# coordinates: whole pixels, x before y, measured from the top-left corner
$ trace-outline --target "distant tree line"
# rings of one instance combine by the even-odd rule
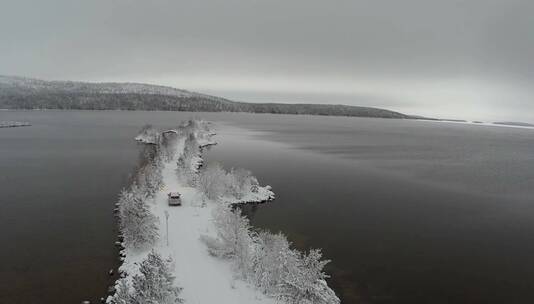
[[[400,113],[379,108],[323,104],[293,104],[271,103],[253,103],[237,102],[218,97],[181,90],[167,87],[143,84],[121,83],[94,83],[46,81],[13,77],[0,76],[0,109],[51,109],[74,110],[125,110],[213,112],[239,112],[285,114],[371,117],[390,118],[417,118]]]

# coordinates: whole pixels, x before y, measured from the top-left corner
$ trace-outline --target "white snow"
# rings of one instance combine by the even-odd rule
[[[144,134],[140,134],[135,137],[135,140],[142,143],[151,144],[156,144],[157,141],[156,138],[150,135]]]
[[[175,284],[183,289],[180,296],[187,303],[204,304],[219,303],[226,304],[277,303],[274,299],[264,295],[253,286],[235,278],[235,274],[228,261],[209,255],[206,245],[200,241],[201,234],[216,237],[216,229],[212,221],[212,212],[216,206],[215,202],[205,201],[204,197],[198,190],[179,183],[176,173],[176,160],[184,148],[184,138],[177,141],[176,156],[170,161],[165,163],[162,172],[164,185],[150,203],[151,210],[159,219],[158,227],[160,236],[153,249],[163,257],[172,257],[174,265]],[[125,258],[120,270],[129,281],[138,271],[139,263],[146,258],[150,250],[139,252],[129,249],[125,249]],[[275,196],[268,186],[259,188],[259,192],[246,195],[239,201],[234,200],[229,203],[256,202],[268,200]],[[170,207],[167,204],[167,196],[168,192],[180,192],[183,206]],[[209,135],[197,137],[201,146],[214,144]],[[168,224],[168,246],[165,211],[169,213]],[[193,161],[199,165],[203,160],[200,156]]]
[[[141,131],[134,139],[139,142],[149,144],[156,144],[158,140],[159,135],[159,131],[157,130],[153,127],[149,125],[145,125]]]
[[[31,124],[26,122],[8,121],[0,121],[0,128],[18,127],[29,126],[31,126]]]

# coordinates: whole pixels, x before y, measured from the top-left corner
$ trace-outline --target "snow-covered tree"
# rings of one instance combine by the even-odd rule
[[[142,167],[138,170],[136,178],[136,183],[140,191],[144,191],[148,197],[153,197],[163,184],[162,169],[162,165],[161,160],[157,155],[154,159],[150,160]]]
[[[200,154],[200,149],[199,144],[194,133],[189,133],[189,134],[186,138],[184,144],[184,152],[183,152],[186,159],[192,159],[199,156]]]
[[[151,212],[146,204],[147,197],[146,193],[139,188],[135,183],[127,190],[123,190],[120,195],[119,200],[119,216],[121,233],[124,239],[125,248],[141,249],[153,244],[158,236],[158,232],[156,224],[157,219]]]
[[[259,287],[261,291],[269,295],[278,296],[280,292],[280,286],[287,274],[293,267],[288,267],[288,265],[295,264],[295,254],[290,250],[290,245],[285,236],[281,234],[273,234],[267,231],[263,231],[258,234],[257,241],[257,246],[253,260],[254,268],[254,276],[253,274],[254,283]]]
[[[168,304],[183,303],[183,300],[179,296],[182,289],[173,285],[175,279],[170,268],[171,260],[165,260],[159,255],[153,251],[152,251],[141,264],[139,270],[139,274],[134,276],[132,281],[133,293],[131,296],[131,304]]]
[[[138,141],[151,144],[157,144],[158,139],[159,135],[159,131],[151,125],[148,124],[144,126],[143,127],[139,133],[135,138]]]
[[[283,234],[275,234],[265,231],[255,233],[252,229],[247,218],[242,215],[240,209],[233,209],[227,205],[223,204],[214,209],[213,220],[217,228],[217,238],[204,236],[200,239],[207,245],[209,251],[212,255],[231,259],[239,276],[255,285],[264,293],[287,303],[296,304],[338,304],[339,300],[333,292],[325,283],[327,276],[323,271],[324,266],[330,261],[322,260],[321,250],[311,250],[306,254],[291,248],[291,244]]]
[[[116,292],[115,293],[111,298],[111,304],[131,304],[133,299],[132,300],[131,292],[126,279],[122,278],[118,280],[118,283],[115,288]]]
[[[253,193],[258,193],[260,185],[259,184],[258,179],[257,181],[256,177],[252,176],[250,182],[251,186],[250,187],[250,191]]]
[[[174,286],[174,276],[172,275],[171,260],[165,260],[158,254],[152,250],[139,266],[139,273],[132,278],[131,288],[126,278],[120,278],[116,286],[116,292],[110,299],[110,304],[174,304],[183,303],[183,299],[179,297],[182,288]]]
[[[210,124],[206,121],[200,120],[201,121],[197,121],[197,137],[198,139],[203,141],[207,141],[213,133],[212,133]]]
[[[160,135],[161,139],[159,145],[160,152],[160,156],[166,161],[167,161],[171,160],[174,156],[175,154],[179,136],[177,133],[173,132],[167,132]]]
[[[324,266],[330,261],[326,260],[321,260],[322,256],[320,250],[310,250],[308,254],[303,254],[293,250],[293,257],[292,261],[296,264],[289,265],[288,271],[282,279],[281,290],[279,294],[279,297],[290,303],[330,303],[322,301],[326,298],[324,297],[320,282],[324,280],[327,276],[323,271]]]
[[[198,186],[201,192],[209,199],[215,200],[222,196],[227,191],[226,184],[226,173],[219,163],[209,163],[200,173],[198,179]]]
[[[218,229],[217,237],[218,237],[220,247],[219,251],[222,256],[232,259],[236,267],[236,271],[246,277],[252,273],[253,252],[254,240],[254,236],[247,218],[241,215],[241,209],[236,209],[232,210],[228,205],[219,205],[214,211],[214,222]]]
[[[200,155],[200,149],[198,141],[197,141],[194,133],[186,133],[184,143],[184,147],[183,152],[179,155],[177,163],[177,174],[181,181],[192,187],[196,186],[196,182],[198,169],[201,160]]]
[[[251,190],[251,183],[253,178],[250,171],[241,168],[235,169],[233,168],[228,174],[228,179],[229,183],[227,187],[229,194],[233,196],[238,199],[240,199],[247,193]]]
[[[200,172],[199,183],[200,190],[210,199],[217,199],[221,197],[235,198],[239,200],[243,198],[247,194],[251,192],[258,191],[259,186],[256,178],[251,175],[250,171],[243,169],[233,169],[229,172],[226,172],[218,163],[210,163]]]
[[[330,261],[326,260],[321,260],[322,256],[320,250],[313,249],[307,254],[302,253],[292,248],[286,237],[282,233],[274,234],[264,231],[259,233],[256,239],[256,248],[253,263],[253,282],[262,292],[275,297],[287,303],[302,304],[306,303],[311,304],[332,304],[339,303],[339,300],[335,294],[326,284],[324,280],[328,277],[323,271],[324,266]]]
[[[187,185],[192,187],[196,185],[197,177],[197,172],[193,169],[192,162],[192,158],[186,158],[185,154],[182,153],[177,159],[176,168],[176,173],[178,180]]]
[[[200,121],[199,120],[189,119],[189,120],[185,122],[180,126],[184,133],[189,134],[197,132],[200,130],[199,125],[200,125]]]

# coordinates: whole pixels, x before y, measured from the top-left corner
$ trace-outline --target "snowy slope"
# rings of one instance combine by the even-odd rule
[[[184,97],[201,96],[202,94],[195,93],[170,87],[137,83],[97,83],[66,81],[47,81],[29,78],[9,76],[4,76],[0,75],[0,88],[5,87],[24,89],[30,91],[59,91],[75,93],[89,93],[112,94],[149,94],[164,95],[180,97]]]

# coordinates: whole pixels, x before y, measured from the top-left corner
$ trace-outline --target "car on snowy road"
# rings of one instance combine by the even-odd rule
[[[180,206],[182,205],[180,193],[176,192],[169,192],[168,195],[168,205],[171,206]]]

